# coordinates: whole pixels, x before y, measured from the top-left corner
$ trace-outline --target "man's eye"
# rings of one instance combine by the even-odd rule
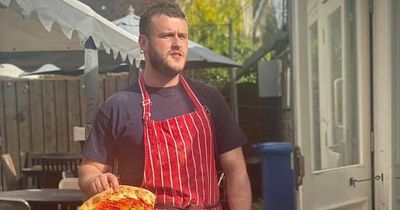
[[[166,38],[171,36],[168,34],[160,34],[161,35],[158,37],[162,38]]]

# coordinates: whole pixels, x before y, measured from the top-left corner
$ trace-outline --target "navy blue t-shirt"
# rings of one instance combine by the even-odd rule
[[[84,158],[106,164],[113,165],[115,159],[118,158],[118,167],[121,184],[140,185],[143,177],[144,162],[142,106],[141,105],[142,99],[139,86],[136,81],[125,90],[118,92],[105,101],[98,111],[95,120],[91,133],[85,143],[82,154]],[[248,141],[238,125],[234,120],[230,110],[222,95],[215,89],[198,82],[187,80],[189,85],[202,104],[210,110],[212,118],[216,152],[220,154],[241,146]],[[174,87],[162,88],[146,87],[151,99],[151,118],[154,120],[162,120],[188,113],[194,111],[195,107],[191,100],[180,84]]]

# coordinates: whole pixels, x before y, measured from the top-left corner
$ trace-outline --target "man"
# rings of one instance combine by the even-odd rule
[[[243,133],[233,119],[228,107],[223,98],[216,90],[197,82],[187,80],[181,75],[186,62],[188,51],[188,24],[183,13],[176,4],[168,3],[160,3],[148,8],[141,17],[139,43],[146,60],[144,70],[138,81],[125,90],[117,93],[108,99],[99,110],[92,130],[85,144],[83,155],[84,159],[79,172],[79,182],[81,189],[90,196],[111,188],[118,192],[119,184],[139,186],[149,189],[157,195],[156,209],[221,209],[216,169],[220,166],[226,177],[227,192],[230,209],[245,210],[251,207],[251,190],[241,147],[247,141]],[[118,177],[114,174],[112,168],[116,158],[118,162]]]

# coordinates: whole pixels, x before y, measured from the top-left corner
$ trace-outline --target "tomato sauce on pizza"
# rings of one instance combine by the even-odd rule
[[[137,199],[128,198],[124,198],[116,201],[111,200],[107,200],[102,202],[97,205],[96,210],[129,210],[133,209],[148,210],[152,210],[155,208],[152,206],[147,204],[142,201]]]
[[[90,198],[86,201],[79,208],[79,210],[154,210],[155,203],[156,197],[153,193],[147,190],[142,188],[124,185],[120,185],[119,193],[117,193],[110,189],[100,193]]]

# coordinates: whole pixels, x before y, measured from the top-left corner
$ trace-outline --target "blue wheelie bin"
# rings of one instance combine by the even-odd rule
[[[262,178],[263,188],[264,210],[294,210],[294,184],[293,171],[291,167],[291,153],[293,149],[292,144],[284,142],[269,142],[267,143],[262,143],[253,145],[256,151],[262,155]]]

